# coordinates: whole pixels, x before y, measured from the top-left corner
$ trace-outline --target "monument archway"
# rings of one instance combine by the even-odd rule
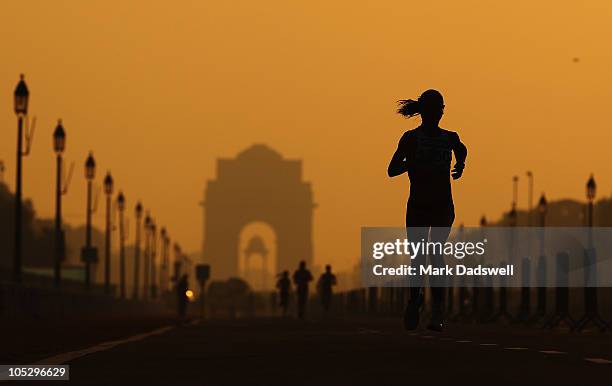
[[[242,278],[248,282],[251,288],[258,290],[267,290],[274,289],[276,282],[275,277],[277,273],[277,255],[276,251],[277,247],[276,234],[275,230],[268,224],[260,222],[247,224],[240,232],[238,248],[238,276]]]
[[[217,159],[217,178],[208,182],[205,190],[203,204],[204,216],[203,261],[211,266],[212,278],[219,279],[238,276],[238,244],[241,230],[248,224],[254,222],[263,222],[269,224],[276,232],[276,272],[295,269],[300,261],[305,260],[310,266],[313,258],[312,221],[314,207],[311,184],[302,180],[302,161],[284,159],[278,152],[263,144],[256,144],[240,152],[235,159]]]

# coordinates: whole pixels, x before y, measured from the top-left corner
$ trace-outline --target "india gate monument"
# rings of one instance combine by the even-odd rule
[[[313,259],[313,239],[312,235],[314,203],[311,184],[302,180],[302,160],[284,159],[280,153],[264,144],[255,144],[239,153],[235,158],[221,158],[217,160],[216,179],[207,182],[204,194],[203,207],[204,222],[203,243],[203,262],[211,265],[211,274],[214,279],[245,276],[244,267],[250,267],[249,257],[253,254],[260,254],[264,265],[270,250],[275,252],[275,260],[267,268],[261,264],[257,268],[263,276],[263,286],[272,284],[274,275],[284,270],[294,271],[302,259],[310,266]],[[255,234],[247,240],[241,241],[242,231],[252,223],[259,223],[268,228],[273,235],[270,241],[265,245],[260,234]]]

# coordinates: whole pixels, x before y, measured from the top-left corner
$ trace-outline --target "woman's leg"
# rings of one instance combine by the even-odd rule
[[[410,276],[410,297],[404,315],[404,327],[408,330],[412,330],[418,327],[420,310],[423,302],[422,290],[423,284],[423,278],[420,274],[415,276]],[[427,240],[429,227],[425,226],[426,213],[413,207],[408,203],[406,215],[406,226],[407,238],[409,242],[419,242],[422,240]],[[420,266],[425,265],[426,257],[424,253],[411,260],[410,267],[416,267],[418,273]]]
[[[409,242],[419,242],[423,240],[426,242],[428,238],[429,230],[426,219],[426,214],[421,211],[413,209],[409,204],[406,214],[406,226],[407,238]],[[413,301],[419,299],[421,295],[424,282],[424,278],[420,274],[415,276],[410,276],[410,300]],[[423,253],[418,255],[413,259],[411,259],[410,264],[411,267],[416,267],[418,274],[420,267],[426,265],[426,255]]]
[[[445,243],[449,236],[454,219],[454,210],[452,207],[447,210],[435,214],[432,224],[436,224],[431,228],[430,235],[430,241],[435,242]],[[445,287],[446,277],[440,276],[433,276],[430,280],[432,299],[432,305],[433,317],[439,319],[438,324],[441,324],[443,306],[444,302]],[[430,260],[433,267],[441,267],[445,266],[444,257],[441,253],[434,253],[430,255]]]

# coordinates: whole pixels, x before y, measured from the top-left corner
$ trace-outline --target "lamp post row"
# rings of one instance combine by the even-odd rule
[[[585,225],[590,228],[592,228],[594,224],[594,201],[596,194],[596,190],[597,186],[592,173],[586,183],[586,195],[587,201],[585,221]],[[510,212],[508,212],[509,222],[511,226],[516,225],[518,213],[517,213],[518,189],[518,176],[513,176],[512,180],[513,186],[513,198]],[[547,207],[548,203],[544,193],[542,193],[539,200],[536,208],[538,216],[538,223],[535,224],[540,227],[544,227],[546,222]],[[534,225],[532,218],[533,186],[533,174],[531,171],[527,171],[528,183],[528,200],[527,225],[530,226]],[[486,219],[484,215],[481,218],[481,226],[483,221],[486,223]]]
[[[22,73],[14,92],[14,110],[17,117],[17,136],[15,206],[13,273],[13,278],[16,283],[22,282],[22,223],[22,158],[29,154],[34,127],[34,120],[30,131],[28,124],[29,91]],[[62,284],[61,266],[65,256],[65,237],[62,227],[62,196],[67,193],[67,187],[71,174],[72,168],[66,181],[63,174],[64,168],[63,154],[66,147],[66,131],[60,118],[53,133],[53,148],[56,158],[55,214],[53,244],[53,261],[54,283],[58,287]],[[161,254],[161,271],[158,278],[155,264],[157,240],[157,228],[148,214],[149,221],[145,226],[148,241],[146,248],[150,248],[145,257],[150,265],[145,274],[145,281],[151,279],[150,286],[145,286],[143,293],[156,297],[158,286],[167,291],[168,285],[168,267],[170,238],[165,228],[161,228],[160,241],[162,245]],[[96,163],[91,151],[85,161],[85,176],[87,183],[86,226],[85,245],[81,252],[81,257],[85,264],[85,287],[91,289],[91,266],[98,260],[97,251],[92,245],[92,214],[95,210],[93,202],[93,182],[96,172]],[[104,179],[104,191],[106,198],[104,272],[104,292],[110,295],[111,271],[112,197],[114,189],[114,179],[108,171]],[[126,298],[125,223],[124,215],[126,199],[122,191],[117,194],[116,202],[119,215],[119,294],[121,298]],[[143,208],[139,201],[135,206],[136,222],[136,231],[134,255],[134,288],[133,297],[137,299],[139,294],[140,260],[140,231]],[[176,255],[175,260],[183,259],[183,255]]]
[[[145,255],[143,298],[156,298],[158,285],[167,290],[167,283],[162,283],[162,275],[157,275],[155,258],[157,245],[156,226],[154,221],[147,212],[144,223],[145,239]],[[82,253],[85,264],[85,276],[86,288],[91,288],[91,264],[97,262],[97,251],[92,245],[91,231],[92,233],[91,217],[94,210],[92,206],[92,185],[95,176],[96,164],[91,152],[85,161],[85,175],[88,183],[87,198],[86,244]],[[114,190],[114,179],[108,171],[103,181],[106,200],[105,230],[104,271],[104,292],[110,295],[111,279],[111,249],[112,223],[111,219],[112,207],[112,197]],[[125,205],[125,195],[120,191],[117,197],[117,208],[119,212],[119,277],[120,297],[126,298],[125,229],[124,215]],[[137,221],[134,257],[134,289],[133,296],[136,300],[139,296],[140,260],[140,241],[141,221],[143,209],[142,205],[139,201],[135,207]],[[164,237],[162,241],[170,240],[164,227]],[[168,267],[162,266],[162,271]]]

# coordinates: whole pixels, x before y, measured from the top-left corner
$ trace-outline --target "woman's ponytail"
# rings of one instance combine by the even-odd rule
[[[420,114],[420,102],[410,99],[406,100],[400,100],[397,102],[399,106],[397,110],[397,113],[409,118],[416,115]]]

